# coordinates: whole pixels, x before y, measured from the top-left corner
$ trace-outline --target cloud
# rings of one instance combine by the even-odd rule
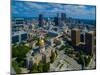
[[[90,16],[92,20],[93,19],[95,18],[95,13],[96,15],[95,11],[95,7],[91,6],[79,5],[73,5],[75,6],[71,5],[64,5],[65,12],[68,14],[70,14],[70,16],[79,17],[88,18],[89,20]]]
[[[30,8],[31,8],[35,9],[33,8],[38,9],[43,9],[43,6],[39,5],[40,4],[29,2],[24,3]]]
[[[95,13],[96,15],[95,11],[95,7],[93,6],[78,5],[73,5],[65,4],[67,5],[63,4],[49,3],[33,2],[29,2],[15,1],[16,2],[12,2],[12,12],[16,17],[16,15],[23,16],[21,15],[26,16],[39,16],[37,15],[41,13],[44,14],[46,16],[55,16],[57,12],[58,13],[62,13],[63,12],[67,14],[67,16],[77,18],[85,18],[90,19],[88,18],[95,19]]]

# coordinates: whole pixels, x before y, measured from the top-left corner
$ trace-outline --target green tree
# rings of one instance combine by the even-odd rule
[[[12,46],[12,57],[16,57],[23,58],[27,55],[26,54],[30,49],[30,48],[22,44],[18,44],[20,45]]]
[[[30,73],[41,72],[48,72],[48,71],[50,67],[50,62],[46,63],[39,63],[38,65],[34,64],[32,67],[31,69],[30,67]]]
[[[13,61],[12,64],[12,66],[17,74],[22,72],[21,71],[21,70],[17,62],[15,61]]]
[[[81,66],[84,68],[85,67],[85,63],[84,54],[82,50],[80,50],[79,54],[79,58],[78,62],[83,65]]]
[[[88,55],[88,57],[85,57],[85,66],[87,67],[88,66],[90,62],[92,57]]]
[[[44,64],[40,63],[38,65],[38,72],[43,72],[43,65]]]
[[[55,53],[51,51],[51,53],[50,62],[53,63],[55,58]]]
[[[49,63],[45,63],[43,66],[43,72],[48,72],[48,71],[50,68],[50,63],[48,62]]]
[[[24,65],[24,60],[25,62],[26,53],[31,49],[23,44],[18,44],[20,45],[13,45],[12,48],[12,57],[17,59],[16,60],[16,61],[19,67],[23,67]]]
[[[30,73],[33,73],[38,72],[38,67],[35,63],[30,69]]]
[[[56,50],[55,52],[56,56],[56,58],[58,54]]]
[[[64,50],[66,47],[63,45],[62,45],[59,50]]]

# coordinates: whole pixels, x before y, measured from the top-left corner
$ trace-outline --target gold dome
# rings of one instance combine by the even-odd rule
[[[39,45],[42,46],[44,45],[44,40],[43,39],[39,39]]]

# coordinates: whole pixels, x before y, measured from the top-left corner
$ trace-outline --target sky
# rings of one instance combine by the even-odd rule
[[[41,2],[37,2],[23,1],[17,1],[13,0],[12,3],[11,8],[11,12],[12,10],[11,15],[14,17],[38,17],[39,14],[43,14],[44,17],[54,17],[58,14],[56,13],[66,13],[67,17],[77,18],[82,19],[88,19],[95,20],[96,12],[95,13],[96,8],[95,6],[83,5],[79,5],[65,4],[50,3]]]

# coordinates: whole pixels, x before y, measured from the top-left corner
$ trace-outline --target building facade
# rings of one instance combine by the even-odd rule
[[[74,46],[78,46],[80,42],[80,29],[72,29],[71,33],[72,45]]]

